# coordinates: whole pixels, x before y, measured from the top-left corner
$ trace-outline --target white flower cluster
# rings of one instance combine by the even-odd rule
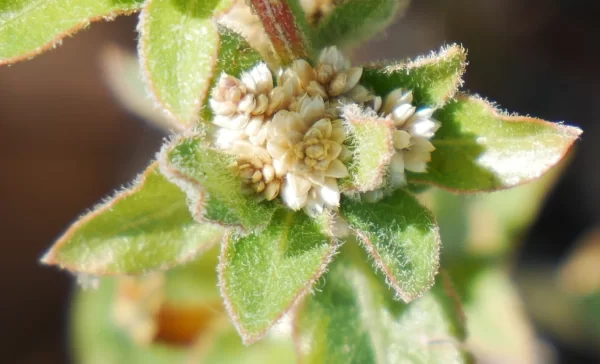
[[[347,137],[340,115],[341,106],[352,103],[378,111],[384,116],[392,119],[397,129],[394,134],[395,153],[391,165],[392,183],[399,185],[404,182],[404,169],[420,172],[424,171],[433,148],[429,141],[439,124],[431,118],[432,109],[417,110],[412,105],[412,93],[400,89],[392,92],[384,100],[359,84],[363,68],[351,66],[338,49],[331,47],[323,51],[314,67],[304,60],[298,59],[288,68],[279,71],[275,84],[272,72],[262,62],[238,78],[222,73],[211,95],[210,104],[214,114],[213,123],[218,127],[215,133],[215,145],[237,157],[236,169],[246,189],[269,201],[280,195],[284,204],[295,210],[304,208],[309,215],[319,214],[327,207],[334,208],[339,205],[340,195],[338,180],[349,175],[345,164],[352,156],[344,143]]]

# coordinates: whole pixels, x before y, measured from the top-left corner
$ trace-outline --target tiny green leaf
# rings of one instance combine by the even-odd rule
[[[245,194],[242,189],[242,182],[231,167],[236,158],[226,154],[209,146],[203,141],[200,135],[194,136],[181,136],[164,146],[160,156],[161,170],[172,182],[176,184],[186,193],[192,214],[197,221],[214,223],[220,225],[237,227],[249,231],[262,228],[268,224],[277,207],[276,202],[258,201],[251,195]]]
[[[187,207],[184,194],[177,187],[166,180],[158,171],[157,164],[154,163],[142,174],[131,188],[121,192],[75,222],[44,256],[42,262],[48,264],[57,265],[70,271],[98,275],[127,274],[138,274],[159,269],[165,269],[192,259],[199,252],[208,248],[222,239],[222,228],[206,224],[200,224],[194,221]]]
[[[195,124],[198,120],[198,113],[208,93],[217,60],[219,49],[219,33],[213,16],[225,10],[232,4],[233,0],[214,0],[210,1],[198,0],[147,0],[141,13],[138,28],[140,34],[139,51],[142,68],[148,87],[167,114],[183,127]]]
[[[220,38],[220,43],[218,60],[215,74],[218,75],[223,72],[236,77],[240,77],[241,73],[249,69],[257,63],[262,61],[262,56],[256,50],[252,48],[242,36],[234,31],[223,26],[218,27]],[[215,76],[213,83],[218,79]]]
[[[230,317],[246,344],[252,343],[262,337],[271,326],[288,311],[292,305],[309,291],[318,278],[322,275],[336,250],[338,244],[324,232],[325,223],[318,219],[312,219],[302,212],[296,212],[281,209],[276,213],[268,227],[260,233],[243,237],[230,236],[223,245],[219,268],[219,278],[221,290]]]
[[[418,297],[432,285],[439,266],[439,256],[440,240],[437,224],[432,214],[407,192],[402,190],[397,190],[393,194],[376,203],[371,204],[348,200],[344,201],[341,205],[341,212],[348,222],[350,228],[362,243],[379,269],[385,274],[388,282],[402,300],[409,302]]]
[[[530,117],[510,116],[499,111],[487,102],[476,97],[464,95],[460,95],[433,115],[442,125],[431,141],[436,149],[433,154],[426,173],[408,173],[408,182],[435,185],[456,192],[490,191],[504,189],[535,180],[559,162],[569,150],[582,132],[579,128],[552,123]]]
[[[408,0],[349,0],[340,2],[334,8],[324,19],[319,20],[316,28],[313,33],[313,42],[317,48],[321,48],[334,45],[343,47],[347,46],[351,46],[368,39],[382,30],[390,24],[398,12],[406,8],[410,4]]]
[[[390,120],[379,117],[374,113],[363,112],[357,105],[349,105],[344,107],[342,112],[345,125],[351,134],[353,159],[349,169],[350,176],[342,181],[341,185],[344,192],[364,192],[373,190],[382,186],[387,168],[394,152],[392,133],[394,126]]]
[[[325,283],[314,296],[308,296],[296,313],[294,337],[301,362],[316,364],[359,364],[400,363],[423,364],[469,363],[469,357],[461,348],[465,337],[464,319],[457,300],[445,275],[439,275],[435,286],[421,298],[408,305],[394,300],[391,293],[383,283],[383,278],[374,275],[371,268],[364,262],[364,255],[356,247],[346,244],[343,252],[332,265],[324,278]]]
[[[0,65],[26,60],[60,45],[63,38],[76,32],[81,29],[86,27],[92,22],[106,20],[111,20],[116,16],[122,14],[130,14],[139,10],[142,5],[142,0],[47,0],[5,0],[0,2]]]
[[[362,84],[373,89],[376,94],[383,96],[395,89],[400,88],[408,89],[413,92],[414,102],[417,106],[427,105],[433,107],[440,107],[455,94],[462,82],[461,78],[466,66],[466,51],[458,45],[453,45],[441,49],[439,53],[433,53],[426,57],[421,57],[411,62],[385,65],[377,64],[369,64],[364,66],[361,80]]]

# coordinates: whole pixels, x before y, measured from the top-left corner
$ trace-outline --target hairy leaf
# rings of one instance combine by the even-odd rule
[[[384,65],[378,64],[371,64],[364,66],[361,83],[366,86],[371,88],[379,95],[383,96],[398,88],[404,88],[412,91],[415,105],[420,106],[427,105],[433,107],[438,107],[442,105],[454,95],[462,83],[461,77],[465,70],[466,62],[466,51],[458,45],[452,45],[442,49],[437,53],[404,63]]]
[[[374,190],[383,184],[386,171],[394,151],[392,132],[393,128],[393,124],[388,120],[369,113],[363,113],[357,105],[348,105],[343,108],[343,118],[346,127],[351,133],[353,158],[349,170],[350,176],[341,181],[342,189],[346,192],[362,192]]]
[[[262,228],[268,224],[277,206],[276,202],[259,202],[251,195],[245,194],[242,189],[242,182],[230,165],[235,162],[235,158],[220,151],[210,147],[202,140],[201,136],[181,136],[165,146],[161,152],[161,170],[169,179],[180,187],[187,195],[191,211],[196,221],[214,223],[219,225],[236,227],[249,231]]]
[[[325,283],[314,296],[308,296],[296,314],[294,337],[302,362],[314,364],[369,364],[394,363],[429,364],[464,363],[469,362],[469,357],[461,348],[465,336],[463,316],[458,302],[445,275],[440,275],[434,287],[422,297],[409,305],[394,300],[380,277],[374,275],[371,269],[364,261],[364,253],[346,243],[343,254],[338,257],[324,278]]]
[[[440,239],[437,225],[431,213],[406,191],[398,190],[391,195],[376,203],[371,204],[348,200],[341,205],[341,212],[348,222],[350,228],[358,238],[369,253],[376,265],[385,275],[388,282],[400,298],[407,302],[411,301],[420,295],[432,285],[439,266],[439,257]]]
[[[398,12],[403,10],[409,5],[409,0],[372,0],[368,1],[360,0],[348,0],[340,2],[335,6],[333,10],[322,19],[318,20],[317,26],[313,35],[313,42],[317,48],[334,45],[343,47],[354,45],[364,40],[368,39],[388,26],[394,19]]]
[[[147,0],[141,13],[138,28],[140,35],[139,50],[140,60],[148,87],[167,114],[183,127],[195,124],[198,120],[198,113],[209,90],[219,52],[219,32],[213,16],[225,10],[232,4],[233,0]]]
[[[139,10],[142,5],[143,0],[48,0],[2,0],[0,4],[0,65],[29,59],[45,51],[59,46],[63,38],[87,26],[93,21],[111,20],[116,16],[122,14],[130,14]]]
[[[138,179],[131,188],[121,192],[75,222],[42,258],[42,263],[55,265],[71,271],[96,275],[129,274],[137,274],[159,269],[165,269],[192,259],[196,254],[220,241],[223,233],[221,228],[210,225],[197,223],[190,214],[185,201],[185,196],[177,187],[166,180],[159,172],[155,162]]]
[[[262,337],[271,326],[300,298],[308,292],[319,277],[323,274],[337,247],[336,242],[325,233],[325,223],[319,219],[312,219],[302,212],[296,212],[281,209],[277,212],[268,227],[260,233],[243,237],[230,236],[223,246],[219,268],[219,278],[222,295],[225,299],[227,309],[238,331],[247,345]]]
[[[449,103],[433,116],[443,124],[431,141],[436,149],[433,154],[426,173],[407,173],[409,183],[421,183],[435,185],[456,192],[494,191],[511,187],[537,179],[562,159],[582,132],[579,128],[544,121],[528,117],[510,116],[502,113],[484,100],[471,96],[459,95],[456,100]]]

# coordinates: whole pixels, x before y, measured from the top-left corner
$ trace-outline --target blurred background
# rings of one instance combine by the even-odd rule
[[[0,354],[3,363],[68,363],[68,309],[73,280],[68,274],[38,265],[37,260],[74,218],[115,189],[131,180],[157,151],[165,135],[123,110],[111,95],[105,84],[100,59],[101,50],[110,43],[135,50],[137,16],[119,18],[111,23],[96,24],[65,41],[62,47],[29,61],[0,69],[0,161],[2,168],[0,183],[0,222],[4,252],[0,256]],[[571,163],[543,206],[542,212],[524,238],[519,253],[514,256],[515,278],[527,302],[532,279],[535,285],[551,277],[584,234],[600,223],[600,172],[596,160],[600,155],[600,66],[598,61],[600,44],[600,2],[579,0],[414,0],[406,14],[384,33],[354,53],[355,62],[411,57],[424,54],[445,44],[460,42],[470,53],[464,88],[496,101],[502,108],[552,121],[563,121],[582,128],[584,133]],[[598,341],[595,349],[575,344],[555,329],[536,309],[545,310],[540,305],[526,308],[535,320],[537,332],[561,363],[598,363]],[[554,296],[549,284],[547,295],[549,306]],[[531,278],[532,272],[543,277],[538,280]]]

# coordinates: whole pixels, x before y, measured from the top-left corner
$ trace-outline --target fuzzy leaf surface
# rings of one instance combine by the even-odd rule
[[[221,291],[231,318],[243,339],[248,344],[259,339],[295,302],[309,291],[314,283],[323,273],[337,247],[335,242],[324,231],[325,222],[311,218],[302,212],[296,212],[280,209],[274,216],[269,226],[260,233],[242,237],[230,236],[223,245],[219,268],[219,278]]]
[[[42,259],[43,263],[55,265],[74,272],[80,272],[94,275],[137,274],[159,269],[165,269],[192,259],[199,252],[210,247],[221,240],[223,232],[221,228],[206,224],[199,224],[192,218],[186,204],[185,195],[174,185],[165,179],[159,172],[156,164],[152,164],[131,188],[121,192],[75,222]]]
[[[172,182],[176,184],[186,193],[192,214],[197,221],[214,223],[220,225],[237,227],[247,231],[262,228],[268,224],[277,207],[276,202],[259,202],[251,195],[245,194],[242,189],[242,182],[230,165],[235,162],[235,158],[220,151],[210,147],[203,141],[201,136],[182,136],[166,145],[161,152],[161,170]]]
[[[433,154],[426,173],[407,173],[409,183],[421,183],[433,185],[457,192],[493,191],[513,187],[536,179],[562,160],[582,132],[579,128],[562,125],[528,117],[510,116],[504,114],[482,99],[465,95],[460,95],[433,115],[442,125],[431,141],[436,149]]]
[[[352,140],[352,151],[353,155],[352,162],[349,168],[350,177],[341,181],[343,191],[361,192],[370,191],[380,187],[383,183],[386,169],[389,164],[394,151],[392,132],[393,128],[391,121],[372,115],[363,113],[357,105],[350,105],[343,108],[343,118],[346,127],[350,132]]]
[[[391,195],[376,203],[363,203],[351,200],[344,201],[341,205],[341,212],[348,222],[350,228],[361,242],[377,266],[385,275],[388,282],[403,301],[409,302],[418,297],[432,285],[439,266],[439,259],[440,239],[437,224],[431,213],[424,207],[410,194],[402,190],[397,190]]]
[[[458,45],[452,45],[428,56],[417,58],[417,60],[386,65],[370,64],[364,66],[361,80],[362,84],[373,89],[379,96],[385,96],[394,89],[401,88],[412,90],[414,99],[413,104],[419,106],[427,105],[433,107],[438,107],[454,96],[458,88],[462,83],[461,77],[465,70],[466,62],[466,51]]]
[[[296,314],[294,338],[302,362],[314,364],[404,364],[469,363],[469,357],[461,348],[465,335],[463,315],[445,275],[439,275],[434,287],[422,297],[409,305],[396,301],[380,276],[376,276],[365,261],[366,257],[355,247],[347,244],[342,255],[337,257],[324,278],[324,284],[315,295],[307,297]],[[349,257],[350,248],[355,250],[351,252],[354,257]]]
[[[410,1],[408,0],[372,0],[368,1],[360,0],[348,0],[339,3],[327,16],[319,21],[313,35],[313,43],[320,48],[335,45],[339,47],[350,46],[370,38],[385,28],[391,23],[398,12],[406,8]]]
[[[120,14],[130,14],[139,10],[142,5],[142,0],[48,0],[5,0],[0,2],[0,65],[27,59],[60,45],[63,38],[87,26],[92,22],[96,21],[109,20]]]
[[[139,50],[141,66],[149,89],[167,114],[183,127],[195,124],[198,120],[198,113],[208,93],[219,52],[219,32],[213,16],[225,10],[232,4],[233,0],[147,0],[141,13],[138,28],[140,35]]]

